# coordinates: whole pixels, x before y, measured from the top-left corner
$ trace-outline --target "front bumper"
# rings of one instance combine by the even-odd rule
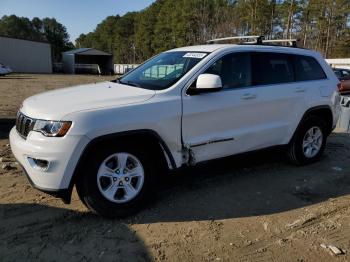
[[[32,186],[32,187],[45,193],[53,196],[57,198],[61,198],[65,204],[69,204],[71,201],[72,186],[66,189],[52,189],[42,188],[36,185],[31,179],[29,175],[23,166],[21,164],[22,169],[28,180]]]
[[[82,153],[89,140],[86,136],[71,136],[67,135],[60,138],[46,137],[37,132],[31,131],[26,139],[23,139],[18,133],[14,127],[10,132],[10,143],[12,152],[25,171],[32,185],[36,188],[42,191],[55,193],[66,190],[70,188],[70,184],[75,168]],[[49,164],[47,170],[40,169],[34,166],[30,159],[30,158],[46,160]]]

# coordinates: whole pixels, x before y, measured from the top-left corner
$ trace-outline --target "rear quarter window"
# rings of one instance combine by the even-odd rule
[[[296,55],[292,56],[294,57],[295,73],[296,81],[303,81],[316,80],[325,79],[326,75],[318,62],[315,58],[307,56]]]

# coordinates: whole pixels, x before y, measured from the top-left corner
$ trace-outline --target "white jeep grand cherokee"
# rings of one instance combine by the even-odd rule
[[[104,216],[117,217],[128,215],[140,209],[156,187],[157,177],[169,170],[235,154],[280,145],[286,146],[290,160],[297,164],[308,164],[319,159],[324,150],[327,137],[336,125],[340,108],[337,88],[338,80],[321,55],[313,51],[296,48],[261,45],[219,45],[215,44],[180,48],[161,53],[114,82],[105,82],[47,92],[26,99],[18,112],[16,126],[11,130],[10,139],[13,153],[24,169],[32,185],[38,189],[59,196],[68,204],[74,184],[81,199],[92,211]]]

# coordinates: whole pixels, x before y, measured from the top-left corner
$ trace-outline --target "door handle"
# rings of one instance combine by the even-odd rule
[[[301,87],[297,87],[299,88],[295,88],[295,92],[298,93],[302,93],[306,91],[306,89]]]
[[[254,99],[258,96],[256,94],[250,93],[246,93],[242,95],[241,99],[247,100],[252,99]]]

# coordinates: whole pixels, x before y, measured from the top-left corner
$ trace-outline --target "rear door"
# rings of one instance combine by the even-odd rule
[[[260,140],[261,144],[255,144],[256,148],[262,148],[276,145],[287,144],[292,134],[296,116],[300,114],[299,112],[304,110],[303,104],[305,99],[310,91],[306,88],[295,81],[295,72],[293,60],[293,56],[289,54],[270,52],[252,52],[252,60],[253,84],[256,88],[259,99],[259,108],[257,112],[260,116],[260,120],[257,124],[256,130],[258,131],[257,135],[261,136],[265,139]]]
[[[294,55],[294,60],[296,76],[296,80],[299,86],[303,86],[307,91],[304,97],[305,97],[304,112],[311,107],[319,105],[320,101],[320,95],[328,99],[334,93],[336,84],[331,79],[327,79],[327,77],[324,71],[317,60],[313,56],[298,55]]]

